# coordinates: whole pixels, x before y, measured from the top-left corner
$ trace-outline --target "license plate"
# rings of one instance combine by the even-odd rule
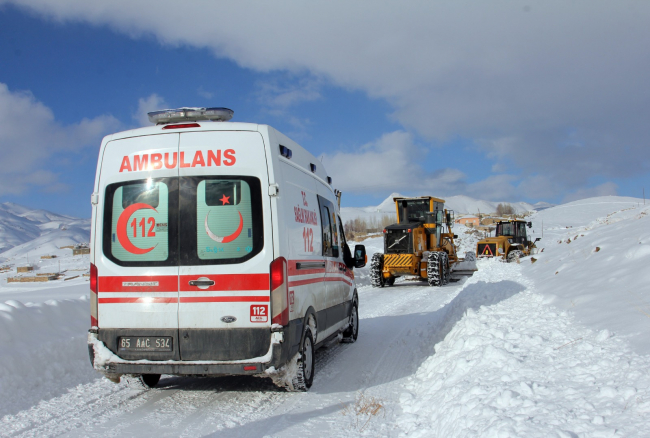
[[[118,349],[121,351],[172,351],[172,337],[140,336],[131,336],[129,337],[120,337],[118,340]]]

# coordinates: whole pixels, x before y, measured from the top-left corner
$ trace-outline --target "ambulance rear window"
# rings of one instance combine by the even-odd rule
[[[106,189],[104,220],[103,247],[105,255],[114,262],[123,266],[164,266],[177,264],[176,250],[177,242],[176,222],[178,201],[178,180],[169,178],[132,181],[108,185]]]
[[[260,252],[263,246],[263,221],[261,195],[261,185],[259,179],[246,176],[211,176],[209,177],[183,177],[181,185],[181,245],[181,265],[195,265],[240,263],[251,258]]]

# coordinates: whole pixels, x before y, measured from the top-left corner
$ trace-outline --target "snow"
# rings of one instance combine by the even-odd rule
[[[623,339],[614,337],[606,329],[598,332],[576,324],[570,313],[553,308],[522,273],[526,268],[521,265],[509,265],[493,260],[479,261],[480,274],[471,279],[456,299],[474,300],[476,294],[492,295],[495,305],[479,307],[468,305],[458,305],[467,312],[435,348],[436,353],[427,359],[405,386],[400,398],[402,413],[396,421],[405,436],[491,436],[561,437],[584,436],[636,436],[647,427],[650,404],[648,398],[650,387],[650,357],[638,355],[630,350]],[[487,275],[492,283],[484,284],[475,281]]]
[[[90,220],[75,218],[42,210],[35,210],[12,203],[2,203],[0,207],[0,261],[15,260],[22,258],[27,259],[28,255],[34,257],[48,254],[57,253],[58,249],[63,246],[72,245],[89,241],[90,233]]]
[[[479,271],[471,278],[438,289],[402,279],[392,287],[377,289],[369,287],[367,268],[355,270],[360,302],[360,339],[351,345],[334,342],[317,352],[314,385],[308,393],[288,393],[278,390],[267,378],[231,377],[198,379],[164,376],[156,389],[141,393],[103,379],[89,364],[86,341],[89,318],[86,279],[10,287],[0,281],[0,436],[96,436],[100,435],[153,436],[383,436],[427,437],[504,436],[549,437],[645,436],[650,419],[650,307],[648,262],[650,258],[650,206],[635,198],[599,197],[546,208],[531,217],[540,252],[514,265],[494,260],[478,260]],[[459,235],[460,253],[474,249],[479,236],[469,228],[457,225],[453,231]],[[369,256],[383,250],[382,236],[364,241]],[[88,262],[88,258],[61,257],[68,270]],[[84,297],[67,295],[85,288]],[[40,270],[52,269],[56,258]]]

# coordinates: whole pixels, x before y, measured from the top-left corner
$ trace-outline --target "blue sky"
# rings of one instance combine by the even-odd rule
[[[177,2],[113,2],[109,6],[73,0],[0,1],[0,117],[0,200],[87,218],[99,143],[107,133],[144,125],[145,111],[178,106],[227,106],[235,111],[234,120],[270,124],[294,139],[322,159],[344,196],[344,206],[376,205],[392,192],[441,196],[464,195],[495,201],[562,202],[589,196],[616,194],[640,197],[650,171],[650,154],[646,149],[650,96],[646,81],[650,71],[648,9],[640,2],[621,3],[630,7],[609,9],[606,2],[576,2],[582,9],[552,2],[523,9],[511,3],[495,2],[484,10],[465,3],[414,4],[395,12],[387,4],[359,2],[357,9],[345,2],[283,3],[264,12],[265,3],[244,2],[226,7],[209,2],[179,9]]]

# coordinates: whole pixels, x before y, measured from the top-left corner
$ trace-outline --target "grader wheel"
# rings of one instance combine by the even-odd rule
[[[375,253],[372,257],[370,267],[370,282],[373,287],[384,287],[385,281],[383,275],[383,260],[384,254],[380,253]]]

